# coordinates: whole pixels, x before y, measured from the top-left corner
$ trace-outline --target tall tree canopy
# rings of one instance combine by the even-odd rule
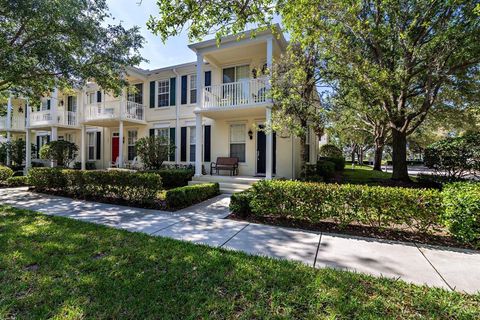
[[[393,159],[393,179],[408,180],[406,157],[407,136],[416,130],[431,111],[443,89],[447,86],[455,86],[459,95],[473,86],[478,87],[478,78],[480,59],[480,37],[479,0],[394,0],[390,1],[366,0],[317,0],[295,1],[280,0],[182,1],[158,0],[159,16],[151,18],[148,24],[150,29],[165,39],[169,36],[178,34],[184,27],[188,27],[190,39],[198,39],[209,33],[215,33],[219,36],[232,32],[242,31],[250,22],[265,27],[270,25],[275,14],[279,15],[293,42],[301,44],[304,49],[316,43],[321,49],[324,63],[319,65],[319,70],[324,80],[333,82],[348,80],[349,84],[379,100],[381,108],[387,119],[392,135]]]
[[[0,93],[9,90],[35,95],[46,92],[55,86],[63,87],[79,85],[88,79],[93,79],[106,89],[118,92],[125,83],[121,78],[127,66],[139,64],[142,60],[139,52],[144,40],[137,27],[126,29],[121,25],[111,25],[107,23],[111,18],[105,0],[0,0]]]

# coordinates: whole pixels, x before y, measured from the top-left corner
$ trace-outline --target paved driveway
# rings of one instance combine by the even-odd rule
[[[0,203],[41,212],[110,226],[131,231],[142,232],[155,236],[161,236],[260,255],[283,259],[299,261],[316,268],[329,267],[400,279],[414,283],[473,293],[480,291],[480,252],[389,241],[334,234],[310,232],[223,219],[229,214],[228,205],[230,200],[228,196],[222,195],[174,213],[78,200],[29,192],[24,188],[13,188],[0,190]]]

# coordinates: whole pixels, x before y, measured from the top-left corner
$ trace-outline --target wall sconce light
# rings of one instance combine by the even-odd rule
[[[253,133],[251,129],[248,131],[248,135],[251,141],[253,138]]]
[[[60,102],[61,107],[62,106],[64,106],[64,101],[62,99]]]
[[[18,110],[19,113],[23,113],[23,108],[20,106]]]

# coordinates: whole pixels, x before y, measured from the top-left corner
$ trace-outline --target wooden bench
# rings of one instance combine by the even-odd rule
[[[212,162],[210,166],[210,172],[211,176],[213,174],[213,170],[215,170],[216,174],[219,174],[220,169],[221,170],[226,170],[230,171],[230,176],[238,175],[238,158],[234,157],[217,157],[216,162]]]

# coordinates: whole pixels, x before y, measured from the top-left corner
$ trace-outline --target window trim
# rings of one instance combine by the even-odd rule
[[[168,79],[160,79],[156,81],[156,87],[155,85],[156,95],[156,103],[155,108],[166,108],[170,107],[170,78],[166,78]],[[166,93],[160,93],[163,95],[167,94],[168,97],[166,101],[167,101],[167,105],[161,106],[160,105],[160,98],[159,100],[160,92],[160,82],[166,82],[168,85],[167,89],[168,88]]]
[[[85,134],[87,134],[87,160],[90,161],[96,161],[97,147],[98,149],[97,143],[97,139],[96,137],[97,131],[89,131]],[[90,153],[89,151],[90,147],[93,147],[93,158],[90,157]],[[90,145],[90,135],[94,136],[93,137],[93,145]]]
[[[192,101],[192,91],[195,90],[195,101],[197,98],[197,92],[196,94],[197,87],[197,83],[198,79],[197,74],[190,74],[188,75],[187,76],[187,104],[189,105],[193,105],[197,104],[197,101],[193,102]],[[191,82],[192,76],[195,76],[195,86],[196,87],[192,88],[192,84]]]
[[[138,140],[138,130],[136,129],[130,129],[128,130],[127,131],[127,159],[128,161],[132,161],[137,155],[135,148],[136,143]],[[133,147],[135,151],[134,152],[134,157],[131,159],[129,159],[129,148],[132,147]],[[130,144],[130,134],[131,132],[135,132],[135,140],[133,144]]]
[[[234,123],[229,123],[229,128],[228,148],[229,152],[228,150],[229,157],[231,154],[232,136],[231,127],[235,125],[240,125],[244,126],[244,141],[243,143],[245,147],[245,151],[244,158],[245,156],[245,161],[240,161],[240,158],[239,160],[239,164],[246,164],[247,162],[248,157],[247,156],[247,141],[248,141],[246,136],[247,134],[247,123],[245,122],[232,122]],[[232,144],[240,144],[243,142],[236,142]]]

